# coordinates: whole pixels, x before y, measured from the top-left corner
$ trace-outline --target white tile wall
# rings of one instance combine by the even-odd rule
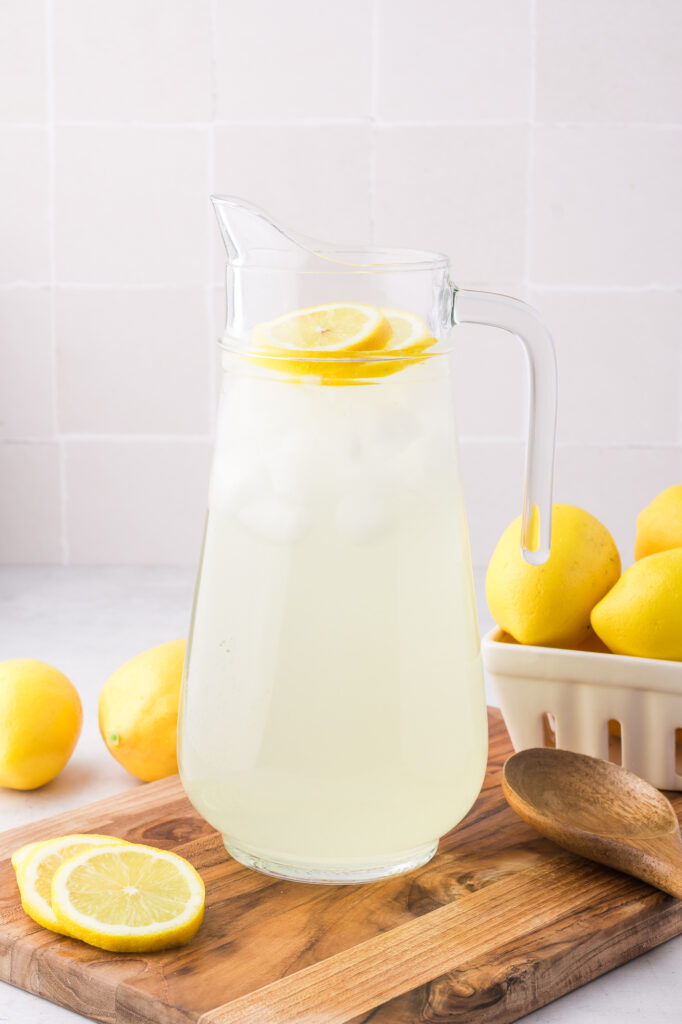
[[[381,124],[377,127],[375,219],[375,236],[390,245],[426,248],[448,253],[456,283],[474,280],[522,280],[524,270],[526,194],[529,128],[524,125],[421,125],[401,126]]]
[[[461,325],[456,332],[453,361],[455,379],[456,417],[461,439],[501,438],[522,439],[525,430],[527,403],[527,372],[523,350],[506,332],[480,325]],[[523,298],[521,286],[498,286],[493,290]],[[495,380],[497,386],[490,386],[491,377]]]
[[[30,282],[35,283],[47,282],[49,275],[49,209],[48,137],[46,128],[32,125],[0,125],[0,282],[10,284]]]
[[[50,296],[47,288],[0,289],[0,341],[2,357],[0,377],[0,438],[24,438],[33,440],[51,438],[54,432],[54,399],[50,311]]]
[[[207,186],[208,132],[200,127],[113,125],[57,126],[55,136],[55,187],[54,204],[57,281],[61,283],[88,283],[200,285],[206,283],[207,269],[206,225],[208,217]]]
[[[679,123],[682,119],[682,89],[680,85],[680,64],[682,60],[682,5],[672,0],[624,0],[540,0],[537,7],[537,116],[544,121],[600,121]]]
[[[204,289],[96,289],[71,288],[58,291],[56,303],[58,426],[65,434],[207,434],[210,429],[210,364],[213,354],[209,338],[208,313]]]
[[[68,555],[73,564],[123,564],[154,565],[195,563],[199,555],[208,482],[210,451],[208,441],[167,440],[151,441],[93,440],[65,442]]]
[[[668,446],[618,446],[597,444],[589,445],[561,445],[557,454],[556,500],[585,507],[605,524],[612,534],[619,550],[623,567],[633,564],[634,556],[635,522],[638,512],[650,502],[651,498],[674,482],[682,482],[682,450],[679,444]]]
[[[219,193],[247,196],[253,202],[269,210],[277,210],[279,218],[284,225],[314,237],[350,243],[368,243],[370,239],[370,156],[371,128],[366,124],[270,125],[234,125],[218,126],[215,135],[215,187]],[[210,224],[219,254],[219,279],[222,284],[225,253],[216,228]]]
[[[53,9],[54,108],[57,119],[68,121],[147,121],[174,122],[209,121],[212,115],[212,48],[210,0],[117,0],[113,4],[99,3],[95,12],[91,0],[58,0]]]
[[[376,77],[377,101],[376,112],[379,118],[394,121],[429,121],[527,120],[532,84],[531,65],[532,43],[530,28],[532,0],[378,0],[378,37]]]
[[[343,6],[311,0],[247,0],[236,2],[216,2],[215,49],[216,114],[218,119],[230,121],[312,118],[327,119],[368,117],[372,74],[372,3],[365,0],[343,0]]]
[[[5,0],[0,6],[0,121],[44,121],[46,117],[46,75],[45,0]]]
[[[472,560],[477,567],[486,565],[502,532],[511,521],[522,513],[523,497],[524,445],[520,442],[502,438],[498,439],[463,439],[460,444],[461,468],[469,525]]]
[[[0,562],[194,564],[202,525],[217,378],[212,339],[222,318],[222,256],[207,196],[211,190],[242,194],[301,231],[331,239],[447,250],[457,282],[524,296],[538,308],[556,334],[560,376],[557,499],[584,505],[610,527],[628,563],[637,511],[660,489],[682,477],[682,11],[675,0],[441,0],[347,0],[343,5],[297,0],[124,0],[112,6],[77,0],[5,0],[0,7]],[[455,357],[456,389],[474,561],[484,565],[499,534],[521,506],[527,376],[520,347],[508,335],[485,328],[460,327]]]
[[[63,552],[62,548],[64,532],[60,486],[59,446],[53,442],[10,442],[0,443],[0,525],[0,562],[7,564],[52,564],[62,562]]]
[[[600,292],[575,290],[565,291],[531,289],[529,300],[552,327],[561,372],[559,382],[559,433],[561,441],[572,444],[592,444],[598,442],[621,445],[674,445],[679,438],[680,367],[682,348],[682,291],[657,290],[637,292],[618,291]]]
[[[682,126],[612,125],[541,125],[535,128],[531,237],[531,279],[540,283],[607,286],[679,285],[682,278],[682,205],[680,201],[680,182],[682,178]]]

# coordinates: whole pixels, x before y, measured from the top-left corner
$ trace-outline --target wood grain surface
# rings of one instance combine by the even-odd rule
[[[406,876],[362,886],[315,886],[284,882],[252,872],[227,857],[218,834],[192,809],[175,777],[0,835],[0,978],[97,1020],[124,1024],[347,1024],[506,1024],[681,932],[682,902],[631,878],[562,851],[519,819],[506,804],[500,786],[501,766],[512,749],[498,711],[490,711],[490,760],[483,791],[467,819],[443,839],[433,861]],[[38,928],[22,911],[8,856],[22,843],[74,831],[102,832],[174,850],[192,861],[206,882],[207,906],[204,922],[195,940],[180,949],[146,955],[105,953]],[[682,810],[682,794],[670,794],[678,816]]]

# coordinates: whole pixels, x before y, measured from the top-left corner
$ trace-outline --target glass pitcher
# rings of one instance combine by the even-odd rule
[[[521,546],[527,561],[541,564],[549,551],[557,373],[550,335],[530,306],[505,296],[458,289],[451,283],[447,257],[427,251],[337,248],[297,236],[275,225],[262,211],[234,197],[212,198],[227,251],[227,324],[221,341],[224,372],[207,516],[185,667],[179,727],[179,763],[182,782],[193,805],[222,834],[227,851],[241,863],[277,877],[313,882],[356,883],[401,873],[429,861],[443,835],[464,817],[479,793],[488,759],[486,705],[465,511],[461,488],[453,402],[452,327],[463,322],[496,325],[521,338],[529,360],[531,408]],[[300,326],[307,316],[317,323],[314,348]],[[328,348],[324,338],[336,339],[338,315],[347,341]]]

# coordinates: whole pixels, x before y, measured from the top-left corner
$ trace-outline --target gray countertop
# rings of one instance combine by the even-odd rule
[[[84,706],[84,725],[79,744],[68,766],[51,784],[30,793],[0,789],[0,829],[5,830],[140,785],[105,752],[96,722],[99,688],[112,671],[129,658],[154,645],[186,635],[194,580],[193,570],[162,568],[0,568],[0,661],[12,657],[32,657],[52,663],[69,676],[78,687]],[[524,1018],[528,1024],[603,1024],[614,1019],[621,1024],[678,1024],[681,1018],[679,999],[682,988],[682,937],[677,938]],[[80,1016],[0,982],[0,1021],[9,1024],[62,1024],[84,1019]],[[491,625],[483,599],[483,580],[480,572],[476,578],[482,632]],[[493,692],[488,693],[489,703],[496,704]]]

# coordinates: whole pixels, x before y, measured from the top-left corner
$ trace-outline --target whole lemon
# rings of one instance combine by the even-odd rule
[[[636,534],[634,555],[636,560],[654,553],[682,546],[682,483],[670,487],[660,493],[638,516]]]
[[[489,610],[497,624],[521,643],[545,646],[574,646],[584,643],[590,636],[590,611],[619,578],[621,565],[619,555],[610,533],[597,519],[581,508],[565,504],[554,504],[550,556],[544,564],[535,566],[526,562],[521,553],[521,517],[514,520],[501,537],[489,563],[486,580],[486,593]]]
[[[82,707],[78,692],[67,677],[49,664],[34,659],[12,659],[0,663],[0,786],[23,790],[34,789],[52,780],[66,765],[76,745],[82,727]]]
[[[178,640],[154,647],[128,661],[113,673],[103,686],[99,697],[99,725],[101,734],[110,752],[132,775],[145,781],[152,781],[177,773],[177,726],[180,690],[186,644],[185,640]]]
[[[682,547],[647,556],[634,563],[592,611],[591,619],[594,630],[613,653],[660,659],[682,660]]]

